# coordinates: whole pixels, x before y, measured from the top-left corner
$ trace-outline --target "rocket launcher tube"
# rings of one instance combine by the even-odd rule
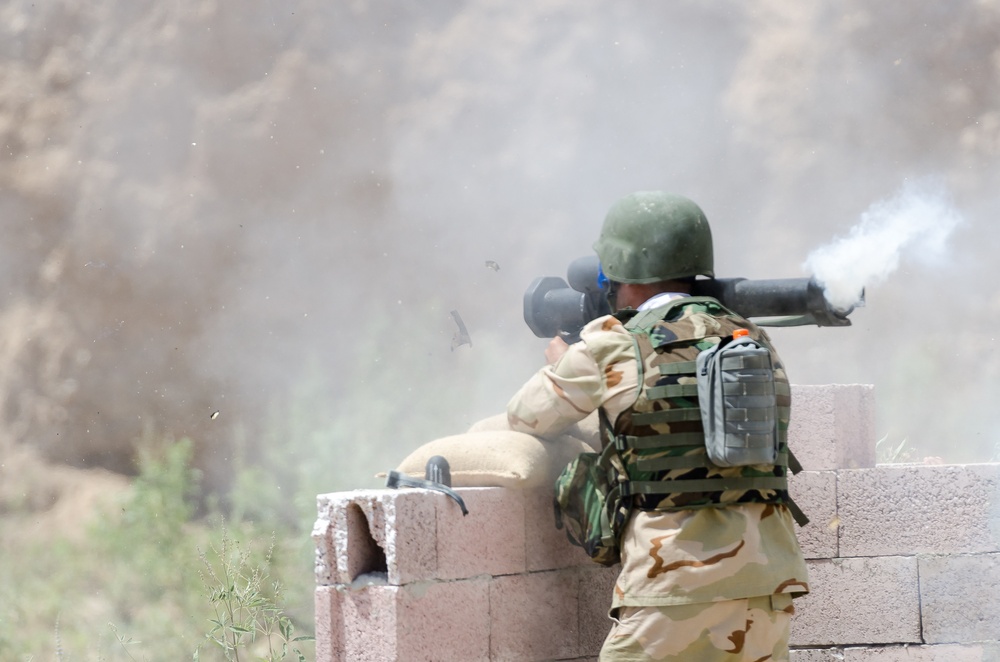
[[[724,306],[762,326],[850,326],[848,317],[854,307],[844,310],[833,308],[825,298],[822,286],[812,278],[798,278],[751,280],[742,277],[694,280],[692,295],[716,297]],[[582,327],[588,322],[610,312],[604,293],[596,284],[600,265],[595,255],[573,260],[568,269],[569,286],[563,279],[556,277],[536,277],[524,294],[524,320],[536,336],[546,338],[561,336],[568,342],[575,342]],[[864,295],[861,291],[857,305],[863,305]]]

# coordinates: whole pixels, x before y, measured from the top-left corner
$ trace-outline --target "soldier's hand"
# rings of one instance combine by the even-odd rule
[[[569,346],[562,338],[557,336],[551,339],[545,351],[545,357],[548,364],[551,365],[555,363],[565,354],[569,347]]]

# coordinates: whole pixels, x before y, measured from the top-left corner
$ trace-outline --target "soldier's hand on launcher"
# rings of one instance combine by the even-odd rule
[[[549,365],[555,364],[566,352],[569,346],[561,337],[556,336],[551,339],[545,351],[545,356],[546,360]]]

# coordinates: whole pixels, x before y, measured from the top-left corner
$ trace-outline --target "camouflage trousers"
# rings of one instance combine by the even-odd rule
[[[791,615],[794,611],[789,594],[715,602],[661,607],[620,607],[600,654],[599,662],[789,662],[788,641]]]

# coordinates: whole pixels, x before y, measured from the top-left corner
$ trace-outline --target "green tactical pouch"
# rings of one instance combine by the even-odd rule
[[[564,528],[571,543],[584,549],[591,559],[604,566],[610,566],[619,562],[619,532],[625,518],[615,471],[610,461],[617,451],[611,444],[600,453],[583,453],[567,465],[555,482],[555,502],[556,528]]]

